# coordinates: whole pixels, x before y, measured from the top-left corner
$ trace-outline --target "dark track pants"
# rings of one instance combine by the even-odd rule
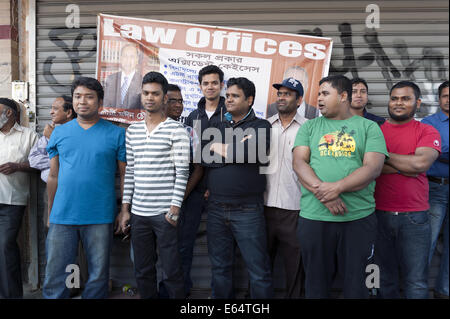
[[[364,299],[369,297],[369,290],[366,286],[366,266],[372,262],[377,230],[377,219],[374,213],[364,218],[348,222],[327,222],[311,220],[299,217],[298,230],[299,238],[302,248],[301,252],[306,276],[305,293],[305,298],[330,298],[330,294],[333,280],[338,272],[343,277],[343,294],[344,298]]]

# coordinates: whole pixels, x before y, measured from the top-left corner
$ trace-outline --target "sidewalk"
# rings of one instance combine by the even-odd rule
[[[140,299],[139,293],[134,296],[130,296],[125,293],[124,294],[120,288],[113,288],[108,298],[109,299]],[[36,291],[32,291],[30,285],[24,285],[23,290],[24,288],[24,295],[23,299],[43,299],[42,294],[42,290],[40,289]],[[203,292],[193,290],[191,295],[188,299],[209,299],[209,292],[207,295]],[[429,299],[435,299],[432,290],[430,290]],[[81,299],[81,295],[77,295],[71,299]],[[244,296],[238,296],[240,300],[244,299]],[[340,299],[338,295],[336,295],[336,299]]]
[[[42,290],[40,289],[34,291],[32,290],[30,285],[26,284],[23,286],[23,290],[24,294],[23,299],[43,299],[42,294]],[[139,294],[138,294],[134,296],[130,296],[125,293],[124,294],[120,288],[113,288],[108,298],[109,299],[140,299]],[[70,299],[81,299],[81,294],[80,294]]]

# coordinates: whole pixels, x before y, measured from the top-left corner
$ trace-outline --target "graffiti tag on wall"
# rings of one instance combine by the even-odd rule
[[[412,58],[407,44],[404,39],[394,39],[392,45],[399,57],[401,65],[395,66],[383,46],[375,29],[366,29],[363,38],[367,46],[367,52],[357,55],[354,48],[352,26],[348,23],[341,23],[337,27],[340,34],[339,39],[343,46],[344,57],[340,66],[335,59],[331,59],[329,74],[342,74],[353,77],[359,77],[359,72],[370,66],[379,66],[380,78],[384,79],[388,90],[399,80],[417,81],[416,71],[423,70],[427,83],[423,83],[421,88],[424,98],[424,105],[431,104],[436,101],[426,101],[426,95],[435,95],[438,85],[447,79],[447,71],[444,54],[438,50],[425,46],[423,47],[421,56]],[[91,29],[74,28],[72,29],[52,29],[49,33],[48,37],[59,49],[65,52],[70,61],[73,79],[81,75],[80,63],[85,59],[96,55],[96,44],[86,48],[83,44],[83,40],[96,40],[96,31]],[[44,77],[51,86],[52,90],[58,93],[67,93],[67,88],[62,84],[58,82],[52,73],[52,67],[55,56],[49,56],[44,63]],[[296,33],[308,35],[324,36],[321,28],[317,27],[312,30],[301,30]],[[60,36],[74,35],[75,39],[72,45],[67,44]],[[83,54],[79,51],[82,46]]]

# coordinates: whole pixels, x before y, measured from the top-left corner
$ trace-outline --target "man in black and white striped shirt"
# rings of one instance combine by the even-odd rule
[[[141,298],[157,298],[156,257],[156,240],[164,274],[164,284],[171,298],[184,298],[184,283],[177,243],[177,234],[176,227],[180,208],[183,200],[189,173],[189,150],[190,144],[188,135],[182,124],[169,118],[165,114],[168,83],[165,77],[157,72],[148,72],[143,79],[141,99],[145,112],[145,121],[129,126],[126,135],[127,165],[125,176],[122,210],[119,218],[120,228],[124,233],[128,231],[127,224],[130,222],[136,281]]]

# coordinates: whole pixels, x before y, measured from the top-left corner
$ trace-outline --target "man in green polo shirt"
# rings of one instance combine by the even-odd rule
[[[373,254],[374,244],[376,239],[377,221],[374,214],[375,206],[374,196],[375,178],[379,176],[385,159],[388,155],[383,135],[378,125],[374,122],[358,116],[353,116],[350,112],[352,89],[351,81],[343,75],[324,77],[320,82],[318,105],[322,116],[305,123],[298,131],[293,151],[293,163],[294,169],[302,185],[301,207],[298,230],[306,277],[305,288],[305,298],[328,298],[335,275],[339,272],[343,279],[343,298],[369,298],[369,291],[365,284],[366,275],[365,270]]]

